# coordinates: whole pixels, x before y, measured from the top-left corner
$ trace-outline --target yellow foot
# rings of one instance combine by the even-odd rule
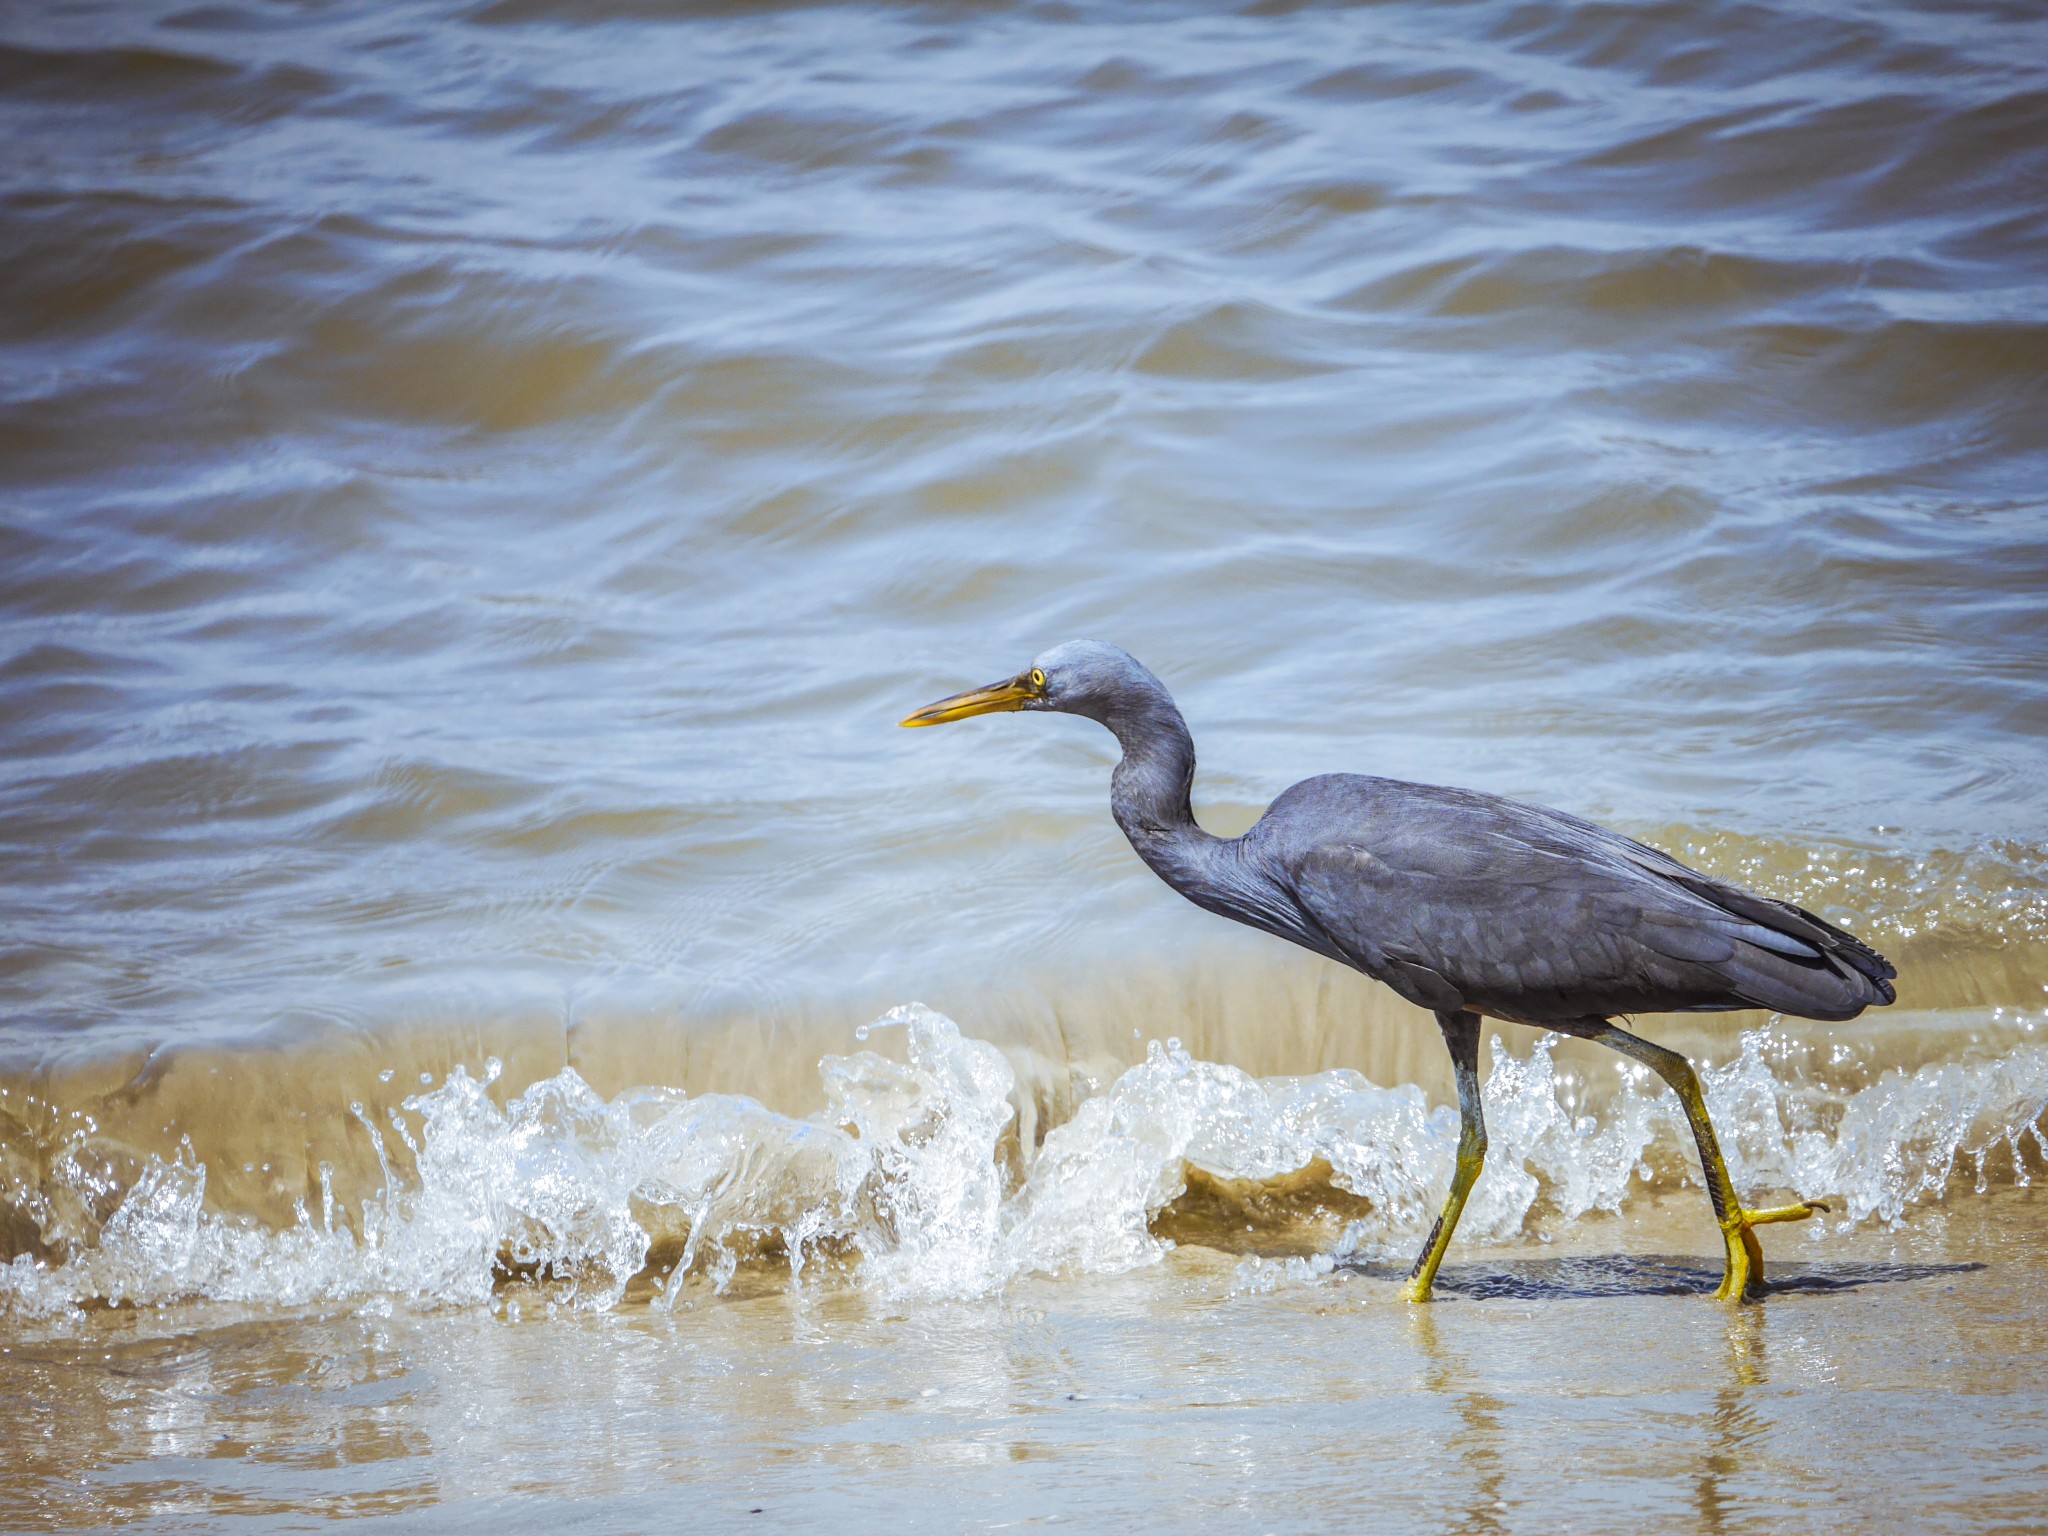
[[[1754,1210],[1739,1209],[1721,1224],[1726,1248],[1726,1267],[1721,1285],[1715,1294],[1716,1299],[1746,1299],[1760,1292],[1764,1277],[1763,1254],[1753,1228],[1760,1225],[1803,1220],[1818,1212],[1831,1209],[1822,1201],[1809,1200],[1790,1206]]]
[[[1402,1294],[1404,1299],[1411,1303],[1425,1303],[1431,1301],[1432,1289],[1431,1281],[1420,1276],[1414,1276],[1409,1279],[1403,1288]]]

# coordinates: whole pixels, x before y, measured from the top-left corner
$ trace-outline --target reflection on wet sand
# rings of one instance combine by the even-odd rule
[[[1731,1519],[1731,1491],[1727,1484],[1744,1472],[1742,1446],[1759,1436],[1761,1428],[1757,1416],[1746,1408],[1750,1391],[1766,1383],[1765,1337],[1769,1322],[1766,1308],[1750,1308],[1732,1314],[1728,1320],[1723,1382],[1716,1389],[1708,1439],[1700,1450],[1695,1481],[1702,1529],[1717,1536],[1738,1521]]]
[[[1411,1334],[1425,1359],[1424,1388],[1445,1400],[1456,1416],[1459,1427],[1444,1438],[1444,1446],[1462,1476],[1458,1496],[1444,1498],[1445,1513],[1463,1510],[1452,1529],[1491,1536],[1507,1528],[1503,1521],[1509,1505],[1503,1496],[1504,1474],[1501,1449],[1503,1402],[1482,1389],[1469,1361],[1458,1351],[1444,1346],[1433,1311],[1416,1307],[1408,1319]]]

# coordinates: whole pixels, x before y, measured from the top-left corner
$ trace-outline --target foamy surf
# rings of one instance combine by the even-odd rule
[[[109,1191],[87,1161],[59,1158],[47,1183],[14,1197],[49,1239],[50,1257],[24,1254],[0,1269],[0,1308],[45,1319],[92,1306],[214,1301],[287,1306],[381,1300],[456,1306],[516,1305],[523,1286],[554,1306],[615,1309],[638,1279],[657,1308],[723,1292],[744,1265],[782,1264],[798,1286],[825,1272],[887,1298],[982,1296],[1028,1274],[1112,1274],[1159,1261],[1184,1201],[1221,1202],[1254,1233],[1309,1208],[1328,1216],[1317,1252],[1290,1260],[1285,1273],[1311,1278],[1346,1260],[1406,1254],[1433,1216],[1455,1156],[1457,1116],[1412,1086],[1380,1087],[1353,1070],[1261,1079],[1162,1041],[1030,1149],[1016,1135],[1016,1075],[1002,1051],[917,1004],[892,1010],[869,1029],[901,1032],[902,1062],[868,1048],[820,1061],[827,1107],[804,1119],[776,1113],[744,1096],[637,1087],[606,1100],[569,1068],[499,1104],[495,1060],[408,1098],[384,1123],[353,1107],[383,1166],[383,1188],[352,1210],[340,1205],[327,1178],[285,1231],[208,1207],[207,1168],[188,1153],[150,1159],[128,1189]],[[1838,1228],[1901,1222],[1912,1207],[1996,1180],[2027,1183],[2034,1160],[2048,1162],[2048,1053],[2027,1017],[2019,1044],[1975,1058],[1886,1071],[1848,1091],[1820,1083],[1808,1047],[1767,1029],[1744,1035],[1736,1059],[1701,1074],[1739,1186],[1831,1198]],[[1492,1150],[1460,1236],[1493,1243],[1541,1242],[1591,1212],[1620,1212],[1638,1189],[1697,1180],[1682,1117],[1661,1085],[1624,1063],[1617,1090],[1589,1109],[1586,1086],[1558,1069],[1549,1037],[1518,1059],[1495,1036],[1484,1093]],[[112,1214],[88,1231],[76,1213],[111,1206]],[[1855,1068],[1839,1044],[1829,1063],[1837,1079]]]

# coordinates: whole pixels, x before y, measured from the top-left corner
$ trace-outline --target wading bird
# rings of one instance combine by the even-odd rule
[[[1225,840],[1202,831],[1191,812],[1194,742],[1161,681],[1118,647],[1083,640],[1055,647],[1014,678],[937,701],[900,722],[914,728],[1000,711],[1057,711],[1094,719],[1116,735],[1123,754],[1112,775],[1111,813],[1142,861],[1195,905],[1291,941],[1376,979],[1436,1017],[1453,1061],[1461,1116],[1461,1137],[1447,1201],[1405,1286],[1408,1300],[1425,1302],[1486,1152],[1476,1055],[1482,1016],[1550,1029],[1603,1044],[1650,1067],[1677,1093],[1695,1139],[1727,1254],[1719,1297],[1743,1299],[1762,1286],[1763,1258],[1753,1227],[1810,1217],[1821,1202],[1751,1210],[1739,1204],[1695,1073],[1685,1058],[1609,1022],[1634,1013],[1762,1009],[1833,1022],[1894,1001],[1894,968],[1865,943],[1801,909],[1704,876],[1653,848],[1564,813],[1478,792],[1356,775],[1320,775],[1288,788],[1244,836]]]

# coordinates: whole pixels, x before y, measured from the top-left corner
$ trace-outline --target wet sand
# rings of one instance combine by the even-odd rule
[[[325,1316],[106,1313],[59,1337],[9,1343],[0,1359],[0,1428],[10,1449],[4,1501],[22,1526],[313,1529],[343,1515],[403,1528],[483,1531],[564,1521],[610,1530],[806,1527],[996,1530],[1057,1524],[1089,1530],[1824,1531],[2039,1531],[2048,1479],[2048,1206],[2038,1191],[2007,1189],[1917,1218],[1905,1231],[1810,1243],[1782,1228],[1767,1234],[1777,1288],[1763,1303],[1733,1308],[1704,1298],[1716,1277],[1700,1239],[1713,1237],[1697,1190],[1533,1252],[1523,1246],[1460,1255],[1446,1272],[1441,1302],[1416,1310],[1378,1272],[1289,1273],[1286,1261],[1183,1246],[1159,1266],[1116,1277],[1020,1282],[997,1299],[889,1305],[856,1288],[758,1283],[667,1315],[636,1304],[602,1316],[524,1304],[524,1315],[366,1308]]]

